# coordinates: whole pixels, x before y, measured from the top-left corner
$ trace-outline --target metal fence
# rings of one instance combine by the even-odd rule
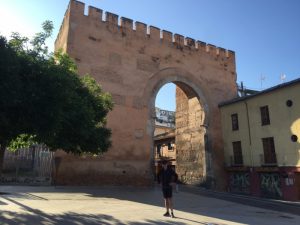
[[[36,145],[29,148],[23,148],[13,152],[6,150],[4,157],[4,162],[2,175],[0,181],[0,183],[12,183],[37,184],[51,184],[52,171],[53,165],[54,153],[49,150],[50,149],[43,145]]]

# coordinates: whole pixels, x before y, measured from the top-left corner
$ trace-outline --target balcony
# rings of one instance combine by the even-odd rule
[[[262,154],[258,155],[260,156],[260,164],[263,166],[277,166],[277,158],[276,153],[271,153],[269,154]]]
[[[243,159],[242,157],[238,157],[230,156],[230,166],[236,167],[240,167],[243,166]]]

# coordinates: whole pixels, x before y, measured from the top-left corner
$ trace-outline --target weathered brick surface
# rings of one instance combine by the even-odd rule
[[[92,8],[88,15],[84,15],[84,4],[71,0],[55,44],[56,49],[61,48],[77,61],[79,74],[90,73],[100,83],[104,90],[111,92],[116,105],[108,117],[108,126],[112,131],[112,147],[102,158],[95,161],[91,159],[80,159],[69,156],[68,162],[63,158],[58,178],[61,183],[69,184],[82,182],[84,176],[84,183],[101,182],[105,183],[114,181],[127,183],[132,178],[137,178],[143,183],[152,180],[151,169],[151,162],[153,155],[153,139],[155,111],[154,107],[156,94],[163,85],[169,82],[175,82],[188,98],[182,101],[178,97],[178,114],[176,119],[178,136],[176,142],[183,147],[178,153],[178,165],[182,178],[188,182],[200,181],[208,177],[216,182],[218,187],[223,187],[223,154],[220,124],[220,114],[217,105],[222,101],[230,99],[236,96],[236,86],[235,57],[234,52],[221,49],[211,45],[178,35],[172,36],[171,32],[163,31],[161,36],[159,28],[150,26],[147,34],[147,25],[124,18],[120,20],[122,25],[118,25],[118,16],[109,12],[103,13],[107,19],[102,21],[102,10]],[[207,144],[203,147],[204,138]],[[135,23],[135,31],[131,28]],[[120,166],[117,169],[114,163]]]
[[[205,182],[206,169],[204,136],[206,131],[206,129],[202,126],[204,121],[204,112],[197,97],[193,96],[189,96],[181,89],[178,86],[176,89],[176,100],[177,104],[176,111],[176,136],[177,160],[177,172],[179,175],[181,181],[185,183],[196,184],[200,184]]]

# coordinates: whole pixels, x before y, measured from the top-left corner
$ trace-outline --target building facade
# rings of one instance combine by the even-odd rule
[[[219,105],[221,113],[226,169],[228,173],[228,191],[265,197],[288,200],[300,200],[300,95],[300,79],[299,79],[270,88],[256,94],[235,99],[231,101],[223,103]]]
[[[174,111],[164,110],[157,107],[155,107],[156,118],[155,119],[155,125],[157,126],[166,127],[175,128],[175,113]]]
[[[172,162],[172,166],[176,164],[176,156],[175,133],[175,113],[174,111],[164,110],[157,107],[155,108],[156,112],[155,127],[153,141],[154,139],[154,153],[155,165],[158,165],[158,162],[162,159],[168,159]]]
[[[161,162],[163,160],[167,160],[172,167],[176,170],[176,157],[175,130],[175,112],[161,109],[156,106],[156,117],[155,121],[154,140],[154,160],[155,180],[156,180],[161,169],[162,169]]]
[[[155,129],[154,142],[154,162],[153,166],[154,166],[155,175],[154,179],[157,180],[159,174],[162,168],[161,161],[165,160],[169,161],[169,165],[176,169],[176,154],[175,133],[175,128],[166,127],[159,125],[157,125]]]

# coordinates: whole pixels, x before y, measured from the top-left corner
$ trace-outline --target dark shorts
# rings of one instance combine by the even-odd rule
[[[168,188],[170,187],[166,188],[164,188],[162,189],[164,198],[172,198],[172,187]]]

